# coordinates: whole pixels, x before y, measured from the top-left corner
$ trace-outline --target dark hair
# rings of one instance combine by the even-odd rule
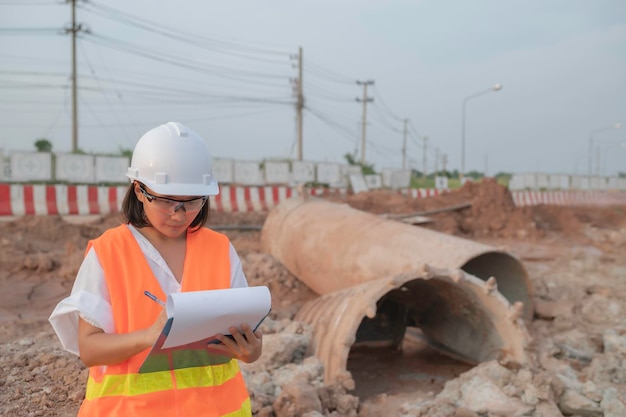
[[[149,221],[144,212],[143,203],[138,200],[134,190],[135,183],[133,181],[128,188],[122,203],[122,215],[126,222],[138,228],[151,226]],[[208,199],[189,227],[192,232],[198,230],[206,224],[209,218],[210,210],[210,199]]]

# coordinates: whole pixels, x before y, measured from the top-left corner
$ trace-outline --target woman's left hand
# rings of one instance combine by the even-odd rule
[[[253,331],[249,324],[241,324],[241,330],[234,326],[229,328],[232,338],[224,335],[217,335],[216,339],[220,341],[220,344],[209,344],[208,349],[213,353],[221,353],[226,354],[244,362],[249,363],[256,361],[261,356],[262,350],[262,332],[259,330]]]

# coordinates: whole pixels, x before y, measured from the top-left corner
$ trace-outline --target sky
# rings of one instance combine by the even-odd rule
[[[77,36],[78,148],[86,152],[113,154],[133,148],[140,135],[163,122],[180,121],[203,137],[214,157],[255,161],[297,158],[296,82],[301,68],[304,100],[302,154],[306,161],[346,163],[345,154],[381,169],[408,167],[429,172],[442,169],[484,172],[488,175],[535,172],[578,175],[626,173],[626,3],[622,0],[233,0],[225,1],[92,0],[77,1],[76,20],[82,29]],[[36,139],[45,138],[52,142],[54,153],[72,151],[72,42],[65,29],[71,27],[72,5],[60,0],[0,0],[0,148],[8,156],[14,151],[33,150]]]

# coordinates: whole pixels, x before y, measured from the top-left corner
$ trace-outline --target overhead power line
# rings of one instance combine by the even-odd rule
[[[228,41],[205,37],[183,31],[178,28],[168,27],[164,24],[152,21],[129,14],[105,5],[91,1],[82,7],[86,10],[105,17],[137,27],[147,31],[203,48],[212,52],[218,52],[234,56],[250,58],[256,55],[277,56],[289,57],[289,53],[284,51],[277,51],[258,47],[254,47],[233,41]],[[268,60],[268,62],[278,62]],[[256,57],[257,60],[261,58]]]
[[[312,75],[324,80],[342,84],[351,85],[354,81],[352,77],[345,76],[332,71],[325,68],[312,62],[312,61],[308,59],[304,61],[307,73],[309,73]]]
[[[0,0],[0,6],[8,5],[15,6],[15,5],[22,6],[56,6],[59,4],[48,2],[44,2],[40,0],[18,0],[20,1],[12,0]]]
[[[398,116],[393,112],[392,112],[383,99],[381,94],[377,86],[373,86],[373,92],[375,97],[380,104],[382,108],[387,114],[388,115],[396,121],[402,122],[403,120],[402,118]]]
[[[318,110],[310,107],[308,105],[304,108],[309,111],[312,115],[316,117],[341,134],[342,137],[347,139],[351,144],[355,137],[356,137],[353,131],[347,128],[340,123],[332,119],[332,117],[325,114]]]
[[[90,34],[84,39],[98,44],[120,50],[136,56],[138,55],[156,61],[210,75],[217,77],[244,82],[259,83],[259,81],[250,78],[282,79],[287,80],[288,76],[279,74],[263,74],[253,71],[237,70],[227,67],[222,67],[192,60],[185,57],[170,55],[166,56],[163,52],[152,50],[119,40],[102,35]],[[278,84],[265,82],[266,85],[281,86],[287,85],[284,83]]]
[[[32,35],[36,36],[45,35],[53,35],[57,36],[63,33],[57,28],[0,28],[0,35],[7,35],[11,36],[16,35],[22,36],[27,35]]]

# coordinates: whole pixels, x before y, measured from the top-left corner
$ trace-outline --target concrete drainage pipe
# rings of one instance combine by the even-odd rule
[[[269,213],[262,230],[262,242],[265,250],[284,264],[288,270],[321,296],[304,306],[295,318],[314,325],[315,353],[325,364],[325,379],[329,382],[340,382],[350,389],[354,384],[346,367],[350,349],[354,344],[375,342],[398,346],[409,329],[419,329],[430,344],[459,359],[473,363],[494,359],[504,362],[526,362],[525,348],[528,340],[523,318],[530,318],[532,311],[528,278],[524,268],[513,256],[474,242],[379,217],[347,206],[322,200],[293,198],[281,203]]]
[[[262,243],[266,251],[278,259],[297,277],[314,291],[322,295],[372,280],[416,270],[427,264],[438,268],[459,269],[497,286],[497,290],[511,303],[523,302],[523,317],[528,320],[532,319],[533,309],[530,283],[525,268],[514,256],[486,245],[435,231],[379,217],[369,213],[354,209],[345,204],[339,204],[319,199],[302,200],[299,196],[282,202],[269,213],[262,230]]]

